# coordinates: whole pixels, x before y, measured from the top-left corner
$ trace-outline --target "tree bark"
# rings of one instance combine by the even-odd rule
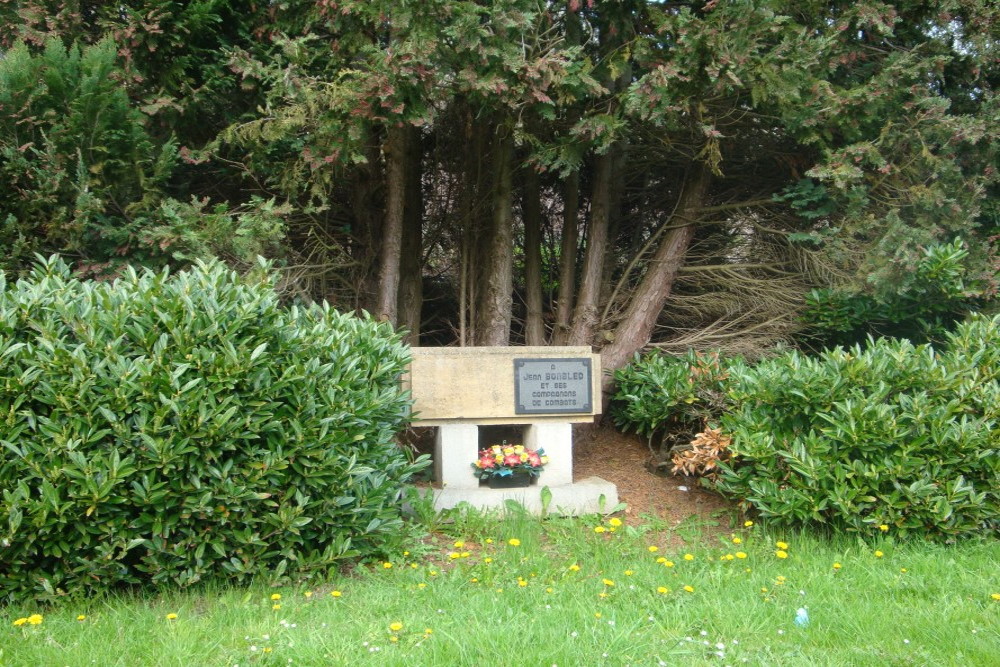
[[[373,141],[365,150],[367,161],[353,172],[351,206],[351,256],[357,268],[354,277],[357,287],[354,306],[357,311],[375,312],[377,302],[378,272],[379,232],[383,221],[382,192],[383,183],[378,173],[379,156],[379,145]],[[330,300],[336,302],[336,297]]]
[[[396,325],[398,312],[398,294],[400,279],[400,263],[406,186],[405,173],[406,149],[406,132],[404,127],[394,125],[389,127],[386,140],[383,146],[386,168],[386,209],[383,223],[376,306],[376,318]]]
[[[522,211],[525,230],[524,237],[525,279],[525,303],[526,307],[525,330],[525,344],[532,346],[544,345],[546,337],[543,319],[543,294],[541,268],[541,217],[540,194],[538,174],[530,167],[524,171],[522,206]]]
[[[494,143],[493,170],[494,185],[491,199],[493,207],[489,230],[484,235],[481,259],[483,269],[477,291],[479,296],[477,309],[476,344],[480,346],[506,346],[509,341],[512,301],[513,234],[512,225],[512,175],[511,171],[512,141],[507,129],[502,123],[496,127],[497,136]]]
[[[605,371],[612,371],[624,366],[636,352],[649,343],[658,317],[662,311],[671,293],[674,282],[695,231],[698,209],[702,207],[711,181],[711,172],[706,165],[698,162],[693,164],[685,182],[676,214],[668,224],[677,225],[665,235],[649,265],[645,274],[615,330],[614,340],[601,350],[602,365]],[[604,375],[604,389],[610,389],[611,375]],[[688,224],[677,224],[678,219]]]
[[[575,274],[577,258],[579,197],[579,171],[574,171],[565,180],[564,206],[560,260],[559,287],[555,323],[552,335],[552,344],[557,345],[564,345],[568,338],[575,291]]]
[[[590,220],[587,228],[586,247],[580,285],[574,310],[573,319],[567,339],[568,345],[592,345],[598,318],[598,302],[602,284],[604,261],[604,255],[606,251],[609,215],[612,158],[608,153],[597,157],[595,168]]]
[[[408,125],[405,135],[405,190],[400,265],[400,279],[398,291],[398,324],[407,330],[406,343],[410,345],[418,345],[420,336],[422,301],[422,269],[423,257],[422,234],[423,213],[420,130]]]

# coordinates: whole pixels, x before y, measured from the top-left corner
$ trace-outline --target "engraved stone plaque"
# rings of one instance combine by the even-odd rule
[[[515,358],[514,363],[515,389],[515,414],[538,414],[591,413],[593,404],[592,395],[592,367],[590,358]]]

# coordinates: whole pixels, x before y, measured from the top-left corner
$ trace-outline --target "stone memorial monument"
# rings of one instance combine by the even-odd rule
[[[503,507],[507,500],[514,499],[533,512],[542,511],[543,487],[552,495],[547,510],[570,515],[612,510],[618,503],[616,486],[596,476],[574,482],[572,466],[572,423],[590,423],[601,411],[600,358],[587,347],[495,347],[431,348],[411,347],[412,361],[403,385],[410,390],[414,401],[414,426],[432,426],[437,428],[434,459],[435,485],[433,491],[436,508],[446,509],[465,501],[479,508]],[[550,460],[534,486],[514,489],[490,489],[482,485],[471,468],[481,447],[498,443],[480,443],[480,427],[504,425],[521,429],[521,444],[532,450],[543,449]]]

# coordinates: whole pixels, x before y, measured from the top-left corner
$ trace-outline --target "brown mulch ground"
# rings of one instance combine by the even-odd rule
[[[720,497],[699,488],[697,480],[680,476],[665,476],[650,472],[651,453],[644,438],[631,434],[624,434],[609,425],[599,424],[574,426],[574,480],[581,480],[594,475],[616,484],[620,500],[628,506],[624,512],[626,523],[637,522],[643,513],[662,518],[671,528],[694,516],[706,520],[708,526],[718,523],[717,531],[729,531],[729,517],[735,514],[734,507]]]

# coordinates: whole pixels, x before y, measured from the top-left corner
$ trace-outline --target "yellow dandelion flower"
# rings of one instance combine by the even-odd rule
[[[669,560],[665,560],[663,564],[665,567],[670,568],[674,567],[674,562]]]
[[[342,592],[338,590],[334,590],[330,592],[330,596],[336,598],[342,597]]]
[[[429,576],[430,576],[434,577],[438,575],[438,572],[435,570],[431,570],[428,572]]]
[[[176,620],[179,616],[175,613],[169,613],[167,614],[166,615],[166,619],[169,620]]]
[[[996,601],[1000,601],[1000,593],[992,593],[991,596],[992,599]]]
[[[14,626],[21,626],[25,624],[26,624],[28,619],[25,617],[21,617],[12,622]]]
[[[553,593],[554,589],[551,587],[547,587],[545,590],[546,593]]]
[[[739,559],[745,559],[747,558],[747,554],[745,552],[739,551],[735,553],[735,557]]]
[[[877,549],[874,553],[874,555],[876,558],[880,558],[884,556],[884,554],[882,551],[878,550]]]
[[[273,606],[272,604],[272,609],[276,611],[281,609],[281,605],[279,604],[274,604]]]
[[[746,520],[743,525],[748,528],[753,526],[754,524],[755,523],[751,520]]]
[[[395,621],[397,622],[394,622],[389,625],[389,629],[393,632],[397,632],[401,630],[403,628],[403,624],[401,622]]]
[[[625,576],[631,576],[635,573],[631,570],[625,570],[624,572]]]
[[[271,653],[272,651],[272,647],[264,647],[262,650],[263,653]]]
[[[780,542],[776,542],[776,547],[781,550],[786,550],[790,547],[787,543],[779,541]]]
[[[83,614],[79,615],[76,618],[77,621],[83,621],[87,619],[86,615],[81,615]]]
[[[456,552],[451,552],[448,554],[448,558],[454,560],[454,559],[458,559],[460,556],[460,554]]]
[[[392,635],[389,639],[390,642],[394,643],[398,642],[398,636]]]
[[[760,589],[762,593],[766,593],[768,592],[768,588],[767,587],[763,587]]]
[[[461,541],[456,541],[453,546],[457,549],[462,549],[464,546],[464,542],[460,540]]]
[[[382,567],[385,569],[391,569],[393,566],[394,565],[390,562],[383,562]]]
[[[880,526],[879,524],[879,530],[882,532],[888,532],[889,528],[889,526],[885,524],[881,524]]]
[[[837,562],[834,562],[832,566],[834,570],[840,570],[842,567],[841,563]]]
[[[493,540],[491,538],[487,538],[485,541],[486,544],[493,544]]]
[[[270,596],[270,600],[275,601],[280,600],[283,596],[279,593],[275,593]]]
[[[786,577],[782,575],[778,575],[776,578],[776,580],[780,583],[784,583],[782,582],[786,581]]]
[[[689,585],[685,585],[683,588],[686,592],[693,593],[695,589],[694,588],[693,586]]]
[[[742,543],[742,539],[739,537],[733,537],[732,542],[734,544],[738,545]]]
[[[521,546],[520,545],[521,543],[519,539],[515,538],[512,538],[508,540],[508,544],[513,547]]]
[[[665,557],[661,556],[656,559],[656,562],[661,564],[667,562],[667,560]]]
[[[422,589],[426,588],[427,584],[422,582],[417,584],[418,589]]]
[[[433,633],[433,630],[430,628],[425,628],[424,633],[425,635],[429,635]]]
[[[410,555],[410,552],[408,551],[404,551],[403,554],[404,558],[405,557]]]
[[[656,591],[660,594],[667,594],[669,591],[669,589],[663,586],[659,586]]]
[[[43,621],[43,616],[40,614],[31,614],[27,619],[27,623],[31,625],[40,625]]]
[[[580,570],[580,566],[576,564],[573,564],[569,566],[568,570],[574,572],[576,572]]]
[[[606,530],[604,526],[597,526],[593,529],[595,533],[604,533]]]
[[[595,618],[596,618],[600,619],[602,616],[603,615],[599,612],[595,612]]]
[[[411,569],[418,569],[418,564],[416,563],[411,563],[410,566]]]
[[[901,568],[900,571],[902,573],[907,573],[908,571],[908,569],[906,568]]]
[[[312,591],[305,591],[303,594],[307,599],[312,597],[313,593]]]
[[[659,551],[659,547],[655,545],[651,545],[647,547],[647,550],[652,553]]]
[[[600,593],[599,593],[598,597],[603,599],[608,597],[608,595],[606,592],[602,592]]]
[[[683,556],[683,557],[685,561],[693,561],[694,559],[694,555],[689,553],[688,553]]]
[[[784,559],[788,557],[788,553],[785,551],[780,549],[775,552],[775,556],[780,559]]]
[[[602,583],[606,586],[614,586],[615,584],[616,583],[612,580],[608,579],[604,578],[606,579],[602,579]]]
[[[619,527],[622,525],[622,521],[616,517],[612,518],[608,521],[608,522],[610,526],[615,527]]]
[[[483,562],[487,564],[492,563],[493,561],[493,559],[489,557],[485,557]]]
[[[519,587],[527,587],[528,583],[526,580],[521,579],[518,582]]]

